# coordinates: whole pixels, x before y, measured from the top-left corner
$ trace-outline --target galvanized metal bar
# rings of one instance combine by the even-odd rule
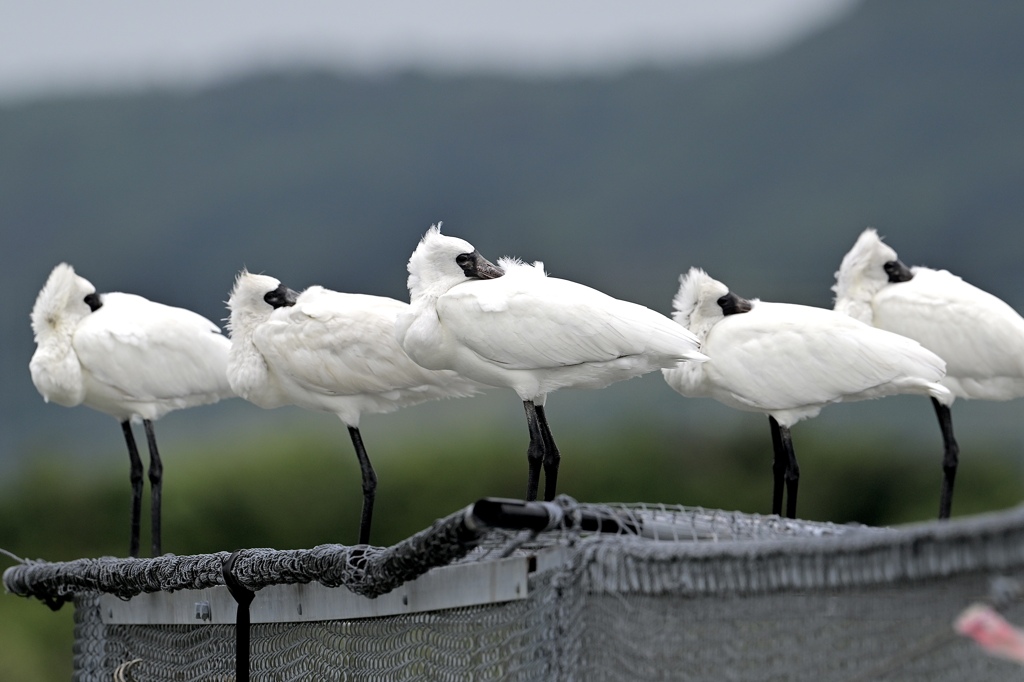
[[[372,599],[357,595],[344,588],[329,588],[317,583],[268,586],[258,591],[258,599],[253,601],[250,615],[252,623],[273,623],[357,619],[431,611],[526,599],[528,590],[529,559],[523,555],[500,560],[439,567],[385,595]],[[100,596],[101,618],[105,624],[192,625],[215,624],[234,624],[237,604],[226,588],[218,586],[207,589],[144,593],[126,601],[106,594]]]

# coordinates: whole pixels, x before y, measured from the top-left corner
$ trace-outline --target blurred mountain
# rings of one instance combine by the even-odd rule
[[[100,289],[130,291],[221,319],[234,274],[243,267],[275,275],[294,289],[314,284],[405,299],[405,260],[429,224],[443,219],[446,232],[467,238],[491,259],[506,254],[544,261],[550,274],[577,280],[668,313],[679,272],[698,264],[745,296],[830,306],[833,271],[864,226],[876,226],[907,262],[948,268],[1024,310],[1024,191],[1024,78],[1024,5],[1007,0],[978,3],[869,0],[836,24],[783,52],[758,61],[570,79],[530,80],[485,75],[450,77],[413,73],[366,78],[327,73],[278,73],[256,76],[206,89],[51,99],[0,107],[0,222],[5,238],[0,327],[0,459],[22,457],[50,447],[121,448],[113,423],[92,413],[43,405],[26,370],[33,345],[27,317],[36,293],[54,264],[66,259]],[[629,399],[629,410],[674,416],[692,409],[649,376],[645,385],[586,399],[578,409],[607,415]],[[176,421],[184,437],[295,422],[295,413],[268,420],[263,412],[235,401]],[[521,419],[509,397],[493,411]],[[107,439],[94,445],[88,435],[103,429]],[[926,406],[918,422],[933,429]]]

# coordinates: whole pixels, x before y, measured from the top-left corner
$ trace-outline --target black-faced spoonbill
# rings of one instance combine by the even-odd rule
[[[899,260],[895,251],[881,240],[873,228],[862,233],[853,247],[844,257],[836,277],[834,309],[864,322],[914,339],[944,359],[948,368],[941,383],[951,391],[947,396],[932,398],[944,441],[943,474],[939,518],[949,518],[960,450],[953,433],[950,409],[956,397],[1003,401],[1024,395],[1024,319],[1005,302],[946,271],[920,267],[908,268]]]
[[[906,393],[945,396],[949,391],[937,382],[943,377],[943,360],[911,339],[880,330],[833,311],[801,305],[746,300],[729,291],[728,287],[696,267],[681,277],[679,290],[674,300],[674,319],[697,336],[710,360],[700,365],[690,364],[662,371],[669,385],[684,396],[713,398],[736,409],[766,413],[769,417],[774,450],[773,514],[782,514],[783,486],[787,496],[786,515],[795,519],[799,472],[789,428],[803,419],[815,417],[826,404]]]
[[[231,345],[228,366],[228,378],[236,394],[265,409],[288,405],[336,414],[347,427],[361,468],[363,496],[359,543],[368,545],[377,479],[363,444],[359,426],[361,414],[385,413],[434,399],[470,396],[485,388],[450,371],[428,371],[410,360],[395,339],[395,317],[410,307],[406,303],[384,297],[336,292],[314,285],[297,294],[275,278],[243,271],[239,275],[229,298]]]
[[[547,277],[540,262],[529,266],[513,259],[502,259],[496,267],[465,240],[442,235],[438,225],[428,230],[408,261],[411,310],[400,315],[395,327],[402,347],[417,363],[432,369],[452,369],[483,384],[514,389],[524,404],[530,436],[527,500],[536,499],[542,465],[545,476],[545,500],[554,499],[560,456],[546,420],[544,405],[547,394],[561,388],[598,388],[689,360],[704,361],[694,336],[662,315],[640,305],[616,299],[578,283]]]
[[[116,418],[121,424],[131,463],[132,506],[129,556],[138,556],[143,474],[143,467],[132,432],[131,421],[143,421],[150,454],[152,555],[161,555],[161,525],[162,467],[152,422],[174,410],[212,403],[232,395],[226,375],[229,341],[214,323],[191,311],[154,302],[137,295],[117,292],[98,294],[91,283],[76,274],[70,265],[63,263],[54,268],[36,300],[31,317],[37,348],[29,364],[33,382],[46,401],[70,407],[82,404]]]

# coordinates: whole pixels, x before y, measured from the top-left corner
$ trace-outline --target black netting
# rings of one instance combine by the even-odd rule
[[[1011,679],[1021,673],[1013,664],[986,656],[971,642],[954,635],[951,622],[970,602],[994,600],[1011,620],[1024,621],[1024,508],[975,518],[886,529],[813,523],[709,510],[653,505],[586,505],[562,497],[551,514],[551,529],[538,532],[488,529],[462,511],[394,548],[317,548],[300,552],[248,550],[240,555],[242,581],[251,586],[317,580],[364,594],[379,594],[436,564],[486,564],[512,554],[536,557],[537,567],[528,577],[529,597],[502,603],[375,618],[252,625],[252,674],[254,680],[970,680]],[[95,563],[31,564],[8,568],[3,580],[11,592],[48,599],[76,591],[75,671],[78,680],[233,680],[235,631],[232,625],[129,625],[104,623],[96,591],[102,581],[119,590],[177,589],[200,579],[218,586],[224,554],[144,560],[102,560],[102,572]]]

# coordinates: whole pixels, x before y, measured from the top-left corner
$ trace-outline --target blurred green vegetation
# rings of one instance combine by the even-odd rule
[[[339,426],[336,436],[283,433],[177,454],[165,470],[165,550],[180,555],[248,547],[302,548],[330,542],[354,543],[361,503],[358,468],[346,435]],[[634,421],[589,436],[560,438],[563,459],[559,490],[582,501],[659,502],[765,513],[769,512],[771,447],[766,423],[705,437]],[[810,422],[796,426],[794,437],[802,468],[800,514],[802,518],[883,525],[932,519],[937,509],[940,475],[938,447],[879,432],[830,433]],[[471,429],[460,432],[457,439],[414,438],[398,447],[370,451],[380,479],[373,533],[374,544],[393,544],[482,496],[522,497],[526,478],[525,437],[498,437]],[[103,555],[123,555],[127,542],[128,483],[125,468],[110,461],[105,468],[55,456],[41,457],[0,490],[0,545],[20,556],[55,561]],[[53,613],[39,602],[6,595],[0,598],[0,662],[5,678],[30,682],[71,677],[72,607]],[[1015,506],[1024,496],[1024,484],[1017,459],[995,454],[996,450],[975,444],[962,461],[953,512],[956,516]],[[148,544],[144,517],[143,548]]]

